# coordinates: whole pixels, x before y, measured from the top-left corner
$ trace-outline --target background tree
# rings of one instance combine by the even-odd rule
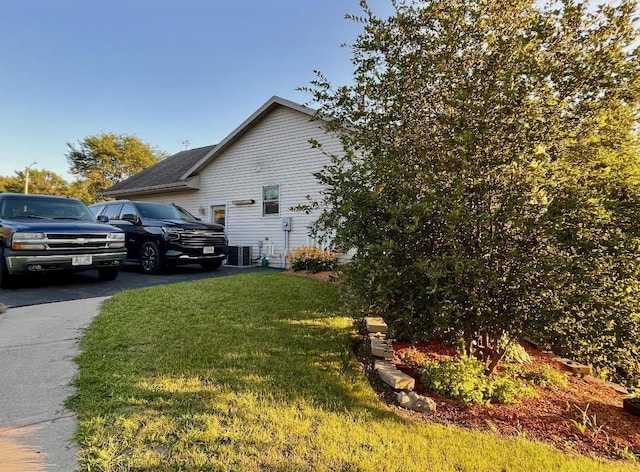
[[[0,176],[0,192],[4,192],[21,193],[24,188],[24,181],[19,180],[18,176]]]
[[[640,168],[635,130],[640,80],[632,16],[637,4],[625,0],[590,13],[583,4],[568,0],[544,8],[528,0],[419,1],[392,2],[396,12],[387,19],[378,18],[362,0],[363,16],[349,16],[364,26],[353,47],[354,83],[334,89],[321,73],[308,90],[320,106],[320,115],[329,116],[328,129],[339,134],[345,151],[317,176],[326,187],[321,227],[336,232],[335,243],[343,249],[356,248],[358,253],[343,272],[352,291],[367,310],[381,312],[400,336],[419,337],[458,333],[464,337],[467,351],[483,358],[491,374],[513,338],[527,334],[546,335],[564,349],[579,349],[582,358],[629,380],[640,371],[632,356],[637,350],[640,331],[637,251],[640,246]]]
[[[118,135],[107,133],[89,136],[79,142],[77,148],[67,142],[69,150],[66,155],[68,161],[70,165],[70,172],[78,177],[79,182],[84,186],[83,190],[87,196],[86,202],[90,203],[98,199],[98,193],[155,163],[166,155],[132,135]]]
[[[64,178],[54,172],[44,169],[41,170],[32,168],[29,172],[29,193],[37,194],[60,195],[68,195],[69,184]],[[23,193],[25,185],[25,171],[15,171],[15,176],[7,177],[0,177],[0,191],[18,193]]]
[[[92,203],[96,201],[96,196],[90,193],[90,184],[88,180],[76,180],[69,185],[68,195],[71,197],[76,198],[88,204]]]

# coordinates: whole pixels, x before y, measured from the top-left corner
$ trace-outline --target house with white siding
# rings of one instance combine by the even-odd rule
[[[266,256],[271,267],[284,267],[284,256],[291,249],[312,244],[310,229],[318,218],[320,209],[308,213],[292,210],[298,205],[308,203],[308,198],[319,200],[322,187],[313,175],[329,163],[329,159],[321,150],[311,147],[310,140],[322,142],[325,153],[339,153],[342,148],[338,138],[324,130],[322,121],[312,119],[316,111],[279,97],[273,97],[218,144],[180,152],[167,158],[103,192],[104,197],[142,201],[175,203],[203,220],[224,223],[232,252],[237,246],[245,255],[250,251],[254,263]]]

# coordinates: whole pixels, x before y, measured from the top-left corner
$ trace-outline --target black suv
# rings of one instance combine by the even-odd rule
[[[0,287],[6,288],[14,274],[59,271],[73,272],[97,269],[100,279],[105,280],[112,280],[117,277],[120,264],[124,262],[126,252],[125,247],[125,235],[118,229],[96,222],[91,212],[81,201],[66,197],[25,194],[0,193]]]
[[[198,263],[206,270],[217,270],[226,258],[227,242],[223,225],[204,223],[184,209],[173,204],[150,202],[119,201],[91,204],[89,207],[99,221],[108,223],[122,229],[126,234],[127,261],[139,262],[144,273],[151,274],[159,273],[165,265],[171,266],[181,264]]]

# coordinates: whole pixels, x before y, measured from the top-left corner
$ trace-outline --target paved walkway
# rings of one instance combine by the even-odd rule
[[[74,391],[71,383],[77,371],[73,358],[79,353],[78,341],[83,328],[87,327],[98,312],[101,304],[107,297],[95,298],[14,308],[0,315],[0,472],[71,472],[77,469],[77,448],[71,440],[77,426],[74,414],[64,408],[64,402]]]

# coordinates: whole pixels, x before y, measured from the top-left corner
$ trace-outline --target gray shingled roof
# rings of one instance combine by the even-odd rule
[[[199,185],[199,172],[225,151],[230,146],[245,135],[255,124],[259,122],[276,107],[282,106],[298,111],[311,117],[315,117],[317,113],[315,110],[280,97],[274,96],[262,106],[217,145],[188,150],[175,154],[129,178],[113,186],[100,194],[105,197],[128,196],[136,194],[144,194],[163,193],[169,191],[179,191],[187,189],[196,190]]]
[[[123,181],[114,185],[102,194],[106,196],[113,193],[152,187],[168,186],[172,184],[179,184],[183,174],[197,163],[216,146],[214,145],[191,149],[179,152],[166,158]]]

